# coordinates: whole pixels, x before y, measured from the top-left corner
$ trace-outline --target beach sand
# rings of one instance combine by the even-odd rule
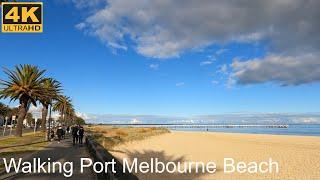
[[[161,174],[149,173],[144,174],[140,172],[136,174],[141,180],[167,179],[166,180],[172,179],[176,180],[183,179],[273,179],[295,179],[299,180],[308,179],[312,179],[316,180],[320,179],[320,137],[293,136],[275,135],[240,134],[232,133],[195,132],[172,132],[167,134],[151,137],[145,140],[129,142],[118,146],[110,151],[113,155],[121,161],[124,158],[132,159],[137,157],[139,161],[150,161],[150,158],[159,158],[159,161],[167,162],[170,161],[178,162],[195,161],[201,161],[206,163],[210,161],[216,162],[217,166],[217,170],[214,174],[206,173],[188,173],[184,174],[176,173],[165,173]],[[224,174],[223,159],[228,157],[234,158],[237,161],[242,161],[246,162],[255,161],[257,162],[266,161],[270,158],[279,163],[279,173],[268,173],[264,174],[260,173],[255,174],[243,173],[238,173]]]

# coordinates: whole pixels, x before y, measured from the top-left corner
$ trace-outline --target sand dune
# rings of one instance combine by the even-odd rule
[[[111,153],[119,159],[126,158],[132,159],[136,157],[140,161],[150,161],[150,158],[157,158],[164,162],[170,161],[179,162],[201,161],[206,163],[210,161],[216,162],[217,166],[217,170],[214,174],[206,173],[188,173],[184,174],[178,173],[165,173],[161,174],[149,173],[145,174],[141,173],[137,173],[138,177],[143,180],[158,179],[174,180],[181,179],[295,179],[299,180],[306,179],[312,179],[316,180],[320,179],[320,137],[288,136],[266,135],[240,134],[197,132],[173,132],[166,134],[149,138],[145,140],[126,143],[116,147]],[[253,161],[258,162],[265,161],[271,158],[279,164],[279,172],[265,173],[234,173],[228,174],[224,173],[223,159],[227,157],[234,158],[236,162],[240,161],[249,162]]]

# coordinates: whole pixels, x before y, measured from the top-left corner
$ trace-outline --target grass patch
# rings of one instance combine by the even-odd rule
[[[33,133],[27,133],[23,134],[23,137],[16,137],[12,136],[7,138],[0,139],[0,157],[3,158],[12,158],[10,157],[18,158],[32,153],[40,150],[46,147],[50,142],[45,141],[45,133],[39,132],[35,133],[31,132]],[[4,168],[3,164],[0,163],[0,171]]]
[[[144,139],[148,137],[162,134],[171,132],[168,129],[164,128],[159,128],[151,127],[153,128],[127,127],[117,127],[102,125],[91,125],[85,128],[87,129],[87,130],[97,142],[107,149],[111,149],[115,146],[126,142],[140,140]]]

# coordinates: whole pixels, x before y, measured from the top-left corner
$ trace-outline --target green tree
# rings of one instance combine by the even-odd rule
[[[85,120],[83,118],[76,116],[75,117],[75,124],[84,125],[85,124]]]
[[[49,94],[50,95],[41,97],[39,100],[43,107],[42,110],[41,131],[42,130],[44,133],[46,130],[46,120],[47,118],[49,105],[52,105],[53,100],[57,100],[61,91],[61,83],[57,81],[52,78],[45,78],[41,84],[43,89],[49,93]]]
[[[60,97],[56,99],[58,100],[53,104],[53,109],[54,111],[58,111],[60,114],[60,120],[65,123],[66,122],[66,118],[69,118],[74,115],[74,109],[70,97],[64,96],[58,96]]]
[[[47,92],[43,90],[42,83],[44,79],[43,75],[45,71],[40,69],[36,66],[26,64],[22,65],[16,66],[14,70],[5,69],[4,72],[8,76],[8,80],[0,80],[1,89],[0,90],[0,98],[8,98],[12,101],[18,100],[20,105],[19,106],[19,111],[18,115],[16,132],[16,136],[22,137],[23,120],[25,119],[27,113],[31,103],[35,106],[37,106],[36,101],[43,96],[47,96]]]
[[[8,114],[10,110],[10,108],[4,104],[0,102],[0,118],[5,119],[5,118]]]
[[[26,118],[28,124],[30,125],[34,124],[35,121],[34,121],[32,113],[27,113]]]
[[[14,108],[10,108],[7,115],[10,119],[12,116],[16,116],[17,117],[19,113],[19,108],[17,107],[12,107]]]

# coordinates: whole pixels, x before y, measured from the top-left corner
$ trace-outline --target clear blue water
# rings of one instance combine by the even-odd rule
[[[261,134],[265,134],[286,135],[291,135],[312,136],[320,136],[320,124],[318,125],[291,125],[290,124],[288,128],[209,128],[208,131],[211,132],[219,132],[236,133],[240,133]],[[207,129],[203,128],[175,128],[177,129],[172,129],[170,130],[185,131],[207,131]]]

